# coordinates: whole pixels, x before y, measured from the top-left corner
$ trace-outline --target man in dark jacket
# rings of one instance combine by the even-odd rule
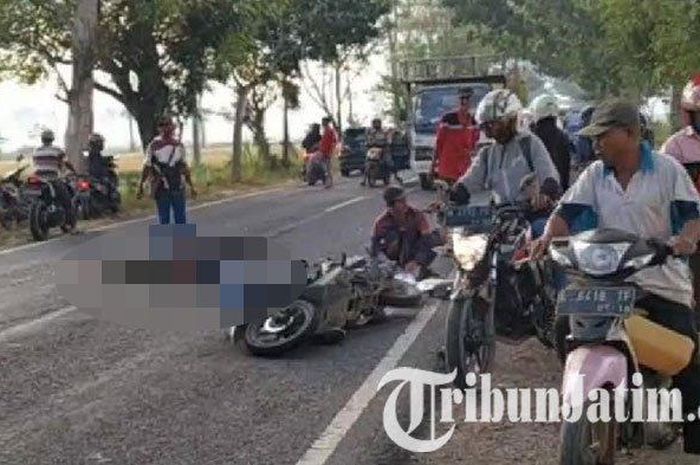
[[[560,177],[561,190],[566,191],[570,184],[571,158],[571,144],[569,139],[565,132],[558,127],[557,122],[557,118],[559,111],[558,105],[556,100],[553,96],[547,95],[541,95],[534,100],[532,105],[535,118],[535,122],[532,128],[533,132],[543,141],[556,167]]]

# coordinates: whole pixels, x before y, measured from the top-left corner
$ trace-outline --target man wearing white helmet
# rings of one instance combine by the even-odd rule
[[[531,131],[538,136],[544,143],[558,171],[560,178],[560,183],[563,191],[567,190],[569,186],[571,163],[571,143],[567,135],[558,127],[557,122],[559,111],[559,106],[555,96],[544,94],[537,97],[531,104],[531,111],[534,116],[534,123]]]
[[[535,173],[541,186],[540,193],[532,202],[536,217],[532,224],[533,233],[536,237],[542,234],[547,217],[561,194],[559,175],[544,144],[536,135],[518,130],[518,115],[523,106],[514,92],[506,89],[499,89],[491,92],[482,99],[477,109],[476,116],[477,121],[488,138],[494,139],[495,143],[481,149],[467,173],[454,186],[451,197],[457,203],[468,203],[472,194],[488,190],[492,191],[499,197],[501,202],[525,201],[520,190],[521,181],[531,173]]]

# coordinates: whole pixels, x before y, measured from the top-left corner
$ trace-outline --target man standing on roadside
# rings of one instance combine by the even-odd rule
[[[326,188],[330,188],[333,184],[332,167],[332,158],[336,149],[339,139],[330,117],[325,117],[322,119],[323,133],[320,145],[320,151],[325,161],[327,174],[326,183]]]
[[[145,161],[137,197],[142,199],[143,193],[143,185],[147,179],[151,178],[151,192],[156,202],[160,224],[169,224],[172,210],[175,224],[186,224],[186,206],[185,191],[182,181],[183,176],[190,188],[192,198],[196,197],[196,192],[192,183],[190,171],[185,158],[185,150],[183,144],[174,137],[175,127],[174,123],[170,117],[163,117],[158,124],[159,134],[147,148]]]

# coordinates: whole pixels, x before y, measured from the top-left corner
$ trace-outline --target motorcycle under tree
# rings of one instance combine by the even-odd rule
[[[26,197],[24,191],[24,183],[21,178],[28,166],[21,166],[0,180],[0,222],[5,229],[12,229],[16,225],[28,219],[30,212],[30,202]],[[17,159],[19,163],[25,158],[21,154]]]
[[[32,201],[29,218],[30,231],[35,241],[43,241],[47,239],[50,229],[58,227],[65,233],[73,231],[77,224],[77,204],[74,185],[75,175],[60,177],[54,180],[34,174],[27,179],[26,194]],[[71,211],[67,211],[63,204],[57,196],[53,183],[63,183],[71,199]]]
[[[102,216],[106,211],[114,214],[119,212],[121,208],[121,195],[118,189],[118,177],[116,164],[113,156],[104,156],[102,160],[105,170],[106,176],[100,177],[85,175],[79,175],[76,183],[78,216],[82,219],[85,220]]]
[[[449,305],[445,337],[445,359],[448,373],[457,370],[455,385],[462,389],[466,388],[466,374],[471,373],[482,374],[490,371],[495,356],[496,338],[506,343],[517,344],[535,335],[546,347],[554,348],[555,291],[551,286],[553,273],[551,263],[529,260],[529,245],[531,238],[531,228],[528,219],[529,203],[496,205],[495,201],[486,206],[454,205],[447,199],[448,185],[443,181],[435,181],[441,197],[438,218],[448,231],[451,242],[451,256],[455,263],[456,275],[451,283],[435,284],[431,291],[449,299]],[[530,176],[522,182],[521,191],[536,179]]]
[[[293,349],[309,339],[316,338],[325,343],[332,343],[343,337],[343,332],[336,329],[360,327],[385,319],[384,307],[390,305],[402,307],[413,307],[421,304],[423,295],[393,262],[358,256],[348,259],[344,254],[340,261],[329,259],[311,266],[307,265],[307,286],[302,295],[291,304],[263,321],[243,325],[232,328],[228,336],[241,348],[255,355],[266,356],[277,355]]]
[[[694,341],[689,337],[664,327],[647,318],[649,312],[636,304],[648,293],[637,285],[629,282],[629,278],[642,270],[664,264],[674,254],[669,246],[614,229],[601,229],[582,233],[571,238],[554,241],[549,250],[553,259],[562,266],[570,277],[571,284],[564,290],[557,305],[557,314],[569,319],[569,334],[566,339],[566,358],[562,388],[563,401],[583,413],[578,421],[561,423],[560,465],[613,465],[619,448],[639,448],[646,445],[662,449],[675,441],[677,429],[667,422],[615,422],[615,409],[611,407],[612,421],[590,422],[586,414],[590,407],[589,395],[595,390],[607,391],[611,402],[623,402],[625,412],[630,412],[632,397],[628,390],[620,397],[615,394],[616,388],[634,388],[633,375],[642,373],[644,394],[647,388],[669,388],[672,378],[685,368],[692,359],[695,349]],[[583,379],[582,389],[577,386],[576,379]],[[640,404],[649,405],[646,398]]]

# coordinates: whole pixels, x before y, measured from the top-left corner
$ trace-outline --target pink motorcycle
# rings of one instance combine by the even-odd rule
[[[631,412],[632,397],[629,392],[617,395],[616,389],[630,389],[638,386],[632,380],[636,373],[643,374],[643,389],[669,387],[671,378],[687,366],[694,354],[694,342],[688,337],[657,324],[646,317],[649,313],[636,307],[640,299],[646,294],[644,290],[629,282],[629,278],[644,269],[660,265],[673,258],[669,247],[639,238],[622,231],[601,229],[580,234],[565,241],[554,242],[550,248],[551,257],[568,272],[570,285],[560,293],[557,308],[558,315],[569,317],[569,333],[566,342],[566,353],[562,391],[564,404],[583,413],[571,421],[562,421],[560,459],[561,465],[613,465],[619,448],[638,448],[645,444],[662,449],[675,439],[678,429],[668,422],[615,422],[615,402],[623,402],[625,412]],[[609,393],[611,421],[590,421],[587,414],[591,403],[589,395],[598,389]]]

